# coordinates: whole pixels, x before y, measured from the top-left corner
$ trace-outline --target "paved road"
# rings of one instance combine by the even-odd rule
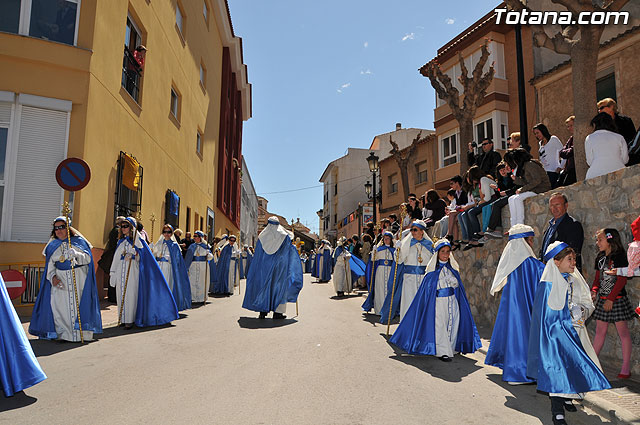
[[[100,340],[83,346],[46,341],[31,341],[48,380],[11,399],[0,398],[0,424],[165,424],[461,424],[547,424],[551,423],[547,396],[536,394],[534,386],[508,386],[501,382],[499,369],[484,366],[482,354],[455,357],[453,363],[444,363],[433,357],[416,357],[404,355],[386,342],[384,328],[361,314],[362,297],[335,299],[331,284],[310,284],[312,278],[305,274],[305,285],[300,298],[300,316],[282,321],[259,320],[255,313],[241,309],[241,296],[211,299],[206,306],[188,311],[186,317],[167,327],[144,330],[107,329]],[[579,411],[567,414],[571,424],[593,424],[608,423],[592,412]],[[295,315],[295,305],[289,304],[289,315]]]

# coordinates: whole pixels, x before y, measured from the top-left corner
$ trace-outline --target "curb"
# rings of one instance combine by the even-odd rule
[[[597,394],[601,391],[588,393],[582,401],[582,406],[594,411],[599,415],[611,421],[616,424],[623,425],[636,425],[640,424],[640,416],[636,415],[624,408],[610,401],[604,399]],[[489,340],[482,339],[484,345],[476,351],[480,353],[486,357],[488,348],[485,348],[485,341],[488,347]]]

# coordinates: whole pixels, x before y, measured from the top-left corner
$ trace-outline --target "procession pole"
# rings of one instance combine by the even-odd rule
[[[294,223],[294,222],[293,218],[291,221],[291,227],[294,240],[295,238]],[[299,313],[299,309],[298,300],[296,297],[296,315],[297,317]],[[299,250],[298,253],[300,256]],[[295,239],[294,242],[295,244]],[[304,273],[303,274],[304,276]]]
[[[152,213],[150,217],[151,225],[151,243],[154,243],[154,226],[156,219],[154,214]]]
[[[84,341],[80,312],[78,292],[77,289],[75,269],[73,259],[69,259],[71,267],[73,286],[76,304],[76,309],[78,320],[81,342],[83,345]],[[72,249],[71,248],[70,233],[71,230],[69,218],[69,214],[71,210],[68,202],[65,202],[63,206],[63,212],[65,215],[67,226],[67,234],[68,250]]]
[[[396,251],[396,261],[394,275],[394,279],[392,287],[391,300],[389,308],[389,313],[387,327],[386,336],[389,337],[391,318],[392,320],[393,302],[396,282],[397,276],[397,272],[398,264],[400,257],[401,244],[398,244]],[[406,214],[406,207],[403,203],[401,206],[401,218],[400,222],[402,223]],[[400,243],[402,239],[402,226],[400,232]]]

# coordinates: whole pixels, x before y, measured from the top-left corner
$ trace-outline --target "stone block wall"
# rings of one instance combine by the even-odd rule
[[[557,190],[565,194],[569,201],[569,214],[583,224],[585,239],[582,251],[583,274],[587,282],[591,285],[595,276],[594,267],[597,250],[595,243],[595,234],[598,229],[606,227],[616,228],[621,234],[625,248],[632,239],[630,225],[640,214],[640,164],[603,176],[585,181]],[[503,249],[507,242],[507,237],[500,240],[491,240],[483,247],[464,252],[456,251],[454,255],[460,264],[462,277],[469,299],[473,315],[478,324],[493,326],[499,305],[500,295],[493,297],[489,294],[495,271]],[[548,199],[552,192],[548,192],[525,200],[525,223],[533,227],[537,233],[533,251],[538,253],[542,242],[541,236],[551,216],[548,210]],[[621,364],[621,346],[615,327],[610,325],[605,345],[600,355],[603,366],[618,370]],[[632,364],[632,373],[636,376],[640,375],[640,320],[637,318],[628,322],[633,343]],[[637,306],[640,299],[640,278],[629,279],[626,287],[632,306]],[[508,206],[503,211],[503,222],[508,230]],[[595,321],[590,320],[588,326],[591,336],[595,334]]]

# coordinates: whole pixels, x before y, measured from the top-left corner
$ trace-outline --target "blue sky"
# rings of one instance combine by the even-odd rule
[[[418,68],[433,58],[439,48],[499,4],[498,0],[431,1],[417,0],[322,0],[228,0],[235,34],[243,39],[244,60],[253,89],[253,117],[243,125],[243,152],[257,193],[269,200],[268,209],[289,219],[298,217],[313,231],[318,232],[317,210],[322,209],[322,191],[319,178],[329,162],[344,155],[348,147],[367,148],[375,135],[394,130],[396,121],[404,126],[432,129],[435,94],[428,80],[418,73]],[[311,186],[318,186],[310,189],[278,193]]]

